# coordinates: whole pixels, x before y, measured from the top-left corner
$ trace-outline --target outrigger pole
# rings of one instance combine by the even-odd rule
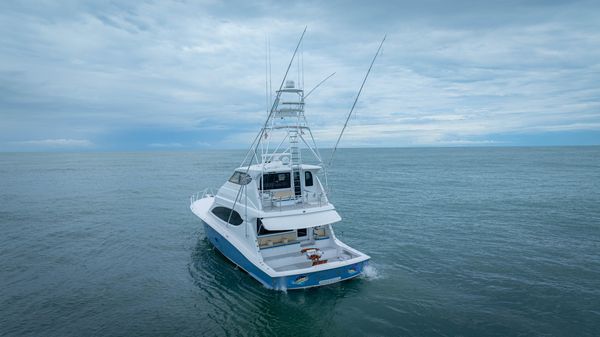
[[[305,99],[316,89],[326,81],[330,78],[336,74],[336,72],[334,72],[328,76],[320,82],[308,92],[309,93],[305,95],[304,98]]]
[[[368,77],[375,61],[380,51],[385,40],[387,35],[384,36],[374,57],[373,58],[369,68],[364,78],[353,104],[347,117],[344,125],[337,139],[336,143],[332,152],[328,167],[331,167],[332,162],[336,151],[340,141],[349,121],[355,107]]]
[[[282,89],[294,59],[300,46],[308,26],[305,26],[285,73],[274,101],[268,116],[263,126],[253,141],[242,163],[242,167],[246,161],[251,152],[253,153],[252,157],[251,157],[245,172],[247,174],[249,171],[253,160],[256,156],[256,152],[261,141],[261,139],[276,108],[279,102],[281,94]],[[228,222],[230,221],[234,210],[239,198],[242,188],[239,188],[228,218]]]
[[[248,171],[251,164],[253,158],[256,154],[260,140],[264,133],[269,121],[273,114],[279,102],[281,94],[282,89],[294,59],[296,55],[304,36],[307,29],[306,25],[300,38],[290,61],[281,83],[275,99],[273,102],[271,109],[267,118],[263,126],[257,135],[252,143],[248,152],[243,160],[242,165],[244,164],[250,152],[254,152],[254,154],[250,161],[248,168]]]

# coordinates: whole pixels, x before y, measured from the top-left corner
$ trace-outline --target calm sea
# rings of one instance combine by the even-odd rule
[[[282,336],[598,336],[600,332],[600,147],[544,148],[340,149],[329,177],[332,199],[344,220],[333,227],[341,240],[372,256],[372,267],[364,278],[322,288],[286,293],[267,290],[212,249],[194,215],[189,210],[189,195],[204,188],[221,186],[242,158],[242,151],[214,151],[187,153],[0,154],[0,336],[69,336],[212,335],[237,336],[273,335]]]

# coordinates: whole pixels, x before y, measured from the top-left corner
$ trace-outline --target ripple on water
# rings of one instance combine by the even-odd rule
[[[222,151],[187,153],[109,154],[0,154],[0,335],[272,335],[434,335],[503,336],[526,335],[595,336],[600,329],[600,287],[600,147],[567,148],[342,149],[329,175],[331,198],[344,220],[335,225],[336,235],[343,241],[369,255],[371,265],[360,278],[320,288],[285,292],[268,290],[216,252],[205,238],[198,219],[189,211],[187,197],[195,191],[221,185],[244,152]]]

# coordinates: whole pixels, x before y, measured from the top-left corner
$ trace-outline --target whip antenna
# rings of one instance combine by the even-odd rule
[[[376,59],[379,54],[387,35],[385,35],[381,42],[377,51],[364,78],[357,95],[352,106],[350,111],[347,117],[344,125],[340,133],[333,150],[331,156],[328,166],[330,167],[332,163],[334,156],[340,141],[349,121],[358,100],[371,70]]]

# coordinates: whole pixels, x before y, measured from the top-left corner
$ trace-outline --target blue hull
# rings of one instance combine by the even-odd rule
[[[206,235],[210,242],[226,257],[256,279],[266,287],[272,289],[284,290],[289,289],[299,289],[325,285],[353,278],[361,274],[364,267],[368,264],[368,260],[347,266],[315,272],[279,277],[271,277],[252,263],[236,248],[227,240],[211,227],[203,221]]]

